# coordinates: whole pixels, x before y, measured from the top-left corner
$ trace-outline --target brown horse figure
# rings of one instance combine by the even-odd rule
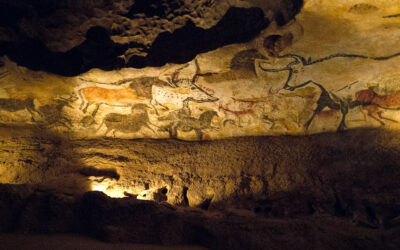
[[[382,115],[384,111],[381,109],[392,110],[400,110],[400,92],[395,93],[387,95],[380,95],[371,89],[367,89],[356,92],[355,96],[357,101],[359,102],[363,110],[367,111],[367,115],[379,122],[382,126],[386,124],[381,120],[386,120],[397,123],[398,121],[385,117]]]

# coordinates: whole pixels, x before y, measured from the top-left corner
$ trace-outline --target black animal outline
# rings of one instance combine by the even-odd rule
[[[381,61],[390,59],[395,57],[400,56],[400,52],[387,56],[379,57],[369,57],[364,55],[339,53],[330,55],[329,56],[313,60],[309,57],[308,59],[296,54],[288,54],[277,57],[280,58],[290,58],[294,59],[284,67],[279,69],[268,69],[261,66],[262,62],[260,60],[258,66],[261,70],[268,72],[282,72],[287,71],[288,75],[287,79],[282,89],[290,91],[295,91],[296,89],[304,87],[310,84],[313,84],[318,87],[321,91],[320,96],[317,101],[317,107],[314,111],[310,119],[306,122],[304,126],[306,130],[307,130],[315,116],[320,112],[326,107],[333,109],[340,110],[342,115],[341,121],[338,127],[338,130],[344,130],[346,127],[345,121],[348,110],[361,105],[358,101],[344,100],[332,93],[329,93],[323,86],[323,85],[312,80],[306,81],[295,86],[290,85],[290,83],[293,78],[294,74],[298,74],[299,70],[294,68],[294,66],[308,66],[319,63],[336,58],[354,58],[371,59],[377,61]]]
[[[293,69],[293,66],[308,66],[323,62],[329,60],[336,58],[354,58],[371,59],[377,61],[382,61],[390,59],[395,57],[400,56],[400,52],[387,56],[381,57],[369,57],[364,55],[339,53],[335,54],[315,60],[312,60],[311,57],[307,59],[302,56],[295,54],[288,54],[276,57],[279,58],[290,58],[294,59],[284,67],[279,69],[269,69],[261,67],[262,61],[259,61],[258,67],[262,70],[266,72],[281,72],[288,71],[288,77],[283,87],[283,89],[292,91],[298,88],[304,87],[305,86],[312,82],[312,80],[310,80],[295,86],[292,86],[289,84],[292,79],[294,75],[299,73],[298,69]]]
[[[100,130],[103,125],[106,125],[107,129],[104,135],[105,137],[111,131],[113,131],[113,136],[116,137],[116,130],[125,133],[134,133],[140,131],[144,127],[148,128],[154,133],[156,133],[148,124],[158,127],[153,124],[150,121],[147,111],[148,105],[140,103],[138,104],[132,105],[130,114],[109,113],[103,118],[102,122],[96,131]],[[135,112],[140,111],[139,114]]]
[[[218,116],[217,112],[213,110],[206,111],[202,113],[198,119],[191,116],[192,112],[191,112],[189,104],[193,99],[188,97],[184,102],[183,108],[170,112],[168,115],[158,118],[159,121],[172,121],[168,125],[160,127],[160,131],[168,131],[171,138],[177,138],[178,130],[185,132],[190,132],[194,130],[196,134],[197,140],[202,140],[203,134],[202,130],[209,128],[215,128],[211,126],[211,122],[214,116]]]
[[[190,99],[190,101],[198,103],[211,102],[215,102],[219,100],[219,98],[215,97],[196,84],[199,78],[205,74],[200,73],[200,69],[199,64],[197,59],[198,58],[194,59],[195,68],[195,72],[192,78],[179,78],[181,71],[189,66],[189,63],[187,63],[177,69],[172,73],[171,77],[167,77],[167,80],[171,88],[188,88],[188,85],[191,91],[198,91],[208,97],[208,99],[196,99],[193,97],[188,97],[182,100],[182,105],[185,100]],[[165,110],[169,109],[163,105],[158,101],[153,97],[150,103],[155,110],[157,115],[159,115],[156,105],[162,106]]]
[[[4,110],[10,112],[15,112],[26,109],[31,115],[31,121],[35,123],[34,113],[41,115],[35,108],[34,100],[35,99],[30,97],[23,100],[11,98],[0,98],[0,110]]]
[[[202,129],[212,128],[210,124],[214,116],[218,116],[217,112],[213,110],[209,110],[202,113],[198,119],[193,117],[185,117],[178,121],[176,125],[169,130],[172,138],[177,138],[177,131],[180,130],[184,132],[190,132],[194,130],[196,134],[198,140],[202,140],[203,138],[203,134]]]
[[[399,14],[395,14],[391,15],[383,16],[383,18],[393,18],[400,17],[400,12]]]
[[[44,120],[43,124],[46,128],[50,128],[52,127],[59,126],[67,128],[69,130],[71,129],[73,125],[70,119],[64,116],[63,111],[64,107],[74,108],[72,107],[70,103],[74,101],[75,101],[75,97],[71,96],[70,98],[59,97],[54,99],[56,103],[54,104],[47,104],[39,107],[39,112]]]
[[[123,79],[119,81],[108,83],[106,83],[79,78],[81,81],[92,83],[104,85],[108,85],[119,86],[129,84],[129,88],[136,90],[139,97],[145,97],[151,99],[150,104],[154,109],[157,115],[160,115],[156,107],[158,105],[162,107],[166,110],[169,108],[158,102],[154,97],[152,90],[152,86],[168,87],[175,88],[187,88],[188,85],[191,90],[199,91],[209,97],[208,99],[197,99],[190,97],[191,101],[199,103],[208,102],[214,102],[220,100],[215,97],[196,84],[199,77],[205,75],[200,72],[200,68],[197,59],[194,60],[196,69],[194,74],[192,78],[179,78],[181,71],[189,66],[189,63],[187,63],[175,70],[171,75],[171,77],[167,77],[167,81],[160,80],[159,77],[148,77],[144,76],[140,77]],[[138,91],[138,84],[148,84],[148,81],[152,83],[146,91]],[[99,108],[103,103],[98,103],[95,109],[92,113],[92,117],[95,116]],[[78,95],[81,89],[81,87],[78,91]],[[83,101],[81,105],[84,105]],[[84,99],[81,97],[82,101]]]

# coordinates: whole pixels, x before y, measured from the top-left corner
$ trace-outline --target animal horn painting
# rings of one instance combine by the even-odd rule
[[[154,67],[145,67],[146,58],[140,68],[127,67],[105,71],[96,68],[74,76],[66,77],[33,70],[12,63],[9,58],[0,58],[0,124],[26,125],[41,129],[54,131],[76,138],[101,137],[130,138],[174,138],[186,140],[199,140],[218,139],[239,136],[268,135],[302,135],[338,131],[355,128],[385,127],[393,129],[400,128],[400,50],[387,39],[379,40],[384,46],[362,42],[375,41],[376,34],[372,28],[362,32],[366,39],[354,41],[355,36],[343,37],[344,33],[336,33],[342,39],[329,40],[327,35],[320,44],[310,42],[318,35],[305,27],[304,19],[284,25],[272,26],[245,42],[231,44],[195,55],[176,64],[170,62]],[[387,24],[388,32],[394,32],[397,13],[384,12],[383,8],[380,16],[377,12],[368,12],[370,16],[377,15],[375,21]],[[350,5],[347,18],[353,18],[367,9]],[[117,57],[133,65],[137,57],[124,54]],[[19,72],[31,72],[23,78]]]

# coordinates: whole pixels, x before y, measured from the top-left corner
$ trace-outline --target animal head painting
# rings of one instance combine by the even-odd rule
[[[86,137],[112,136],[126,138],[173,138],[199,140],[251,135],[307,134],[361,127],[397,126],[398,92],[400,51],[391,36],[398,36],[396,11],[385,5],[370,8],[370,3],[343,2],[344,13],[335,8],[336,14],[349,22],[338,23],[316,15],[329,10],[323,8],[315,11],[320,4],[313,1],[299,17],[288,22],[273,22],[251,37],[208,50],[200,49],[193,55],[159,65],[153,61],[156,54],[162,51],[168,59],[175,51],[164,51],[158,44],[144,48],[127,49],[125,54],[117,56],[119,68],[95,68],[66,77],[48,72],[16,64],[12,58],[1,57],[0,72],[0,111],[1,123],[26,123],[30,126]],[[103,48],[111,53],[107,60],[113,61],[113,53],[124,51],[125,47],[119,47],[119,40],[109,40],[104,28],[93,28],[88,34],[89,39],[78,49],[66,53],[66,57],[79,57],[83,49],[100,39],[114,48]],[[218,36],[216,28],[206,28],[204,23],[203,31],[192,35],[203,42],[202,34],[213,34],[216,43],[222,42]],[[179,35],[182,29],[170,34],[176,44],[167,47],[178,47],[187,42],[186,38]],[[363,16],[372,20],[367,32],[357,18]],[[144,55],[149,52],[151,56],[132,55],[139,51]],[[346,30],[358,30],[362,37]],[[85,67],[91,65],[86,56]],[[124,68],[120,63],[131,65]],[[123,45],[130,47],[134,42]],[[375,87],[370,90],[371,82]],[[379,29],[383,25],[388,29]],[[376,43],[376,37],[382,38]]]

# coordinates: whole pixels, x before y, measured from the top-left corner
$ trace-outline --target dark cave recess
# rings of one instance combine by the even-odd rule
[[[271,20],[265,17],[263,10],[257,7],[247,8],[230,7],[220,21],[214,26],[208,29],[204,29],[195,25],[190,19],[186,21],[186,25],[171,32],[166,31],[159,34],[151,45],[146,46],[135,42],[124,44],[115,43],[111,38],[110,31],[103,27],[95,26],[89,29],[85,36],[86,40],[79,45],[65,52],[51,51],[40,38],[32,38],[20,33],[16,23],[21,19],[28,18],[34,15],[39,17],[49,15],[53,9],[57,9],[59,5],[50,5],[37,14],[33,9],[19,9],[18,6],[0,2],[0,6],[7,8],[1,8],[4,15],[0,18],[0,25],[12,30],[16,30],[17,38],[13,40],[0,40],[0,56],[7,56],[18,64],[33,70],[41,70],[65,76],[75,76],[96,67],[105,70],[112,70],[127,67],[142,68],[148,66],[161,66],[167,63],[184,63],[194,59],[197,54],[213,50],[226,45],[247,42],[255,37],[270,24]],[[291,0],[291,11],[287,14],[277,13],[275,19],[282,26],[292,19],[300,10],[302,6],[302,1]],[[140,55],[134,54],[126,58],[125,53],[132,48],[142,51]],[[139,11],[132,6],[130,16]],[[144,8],[144,13],[149,9]]]

